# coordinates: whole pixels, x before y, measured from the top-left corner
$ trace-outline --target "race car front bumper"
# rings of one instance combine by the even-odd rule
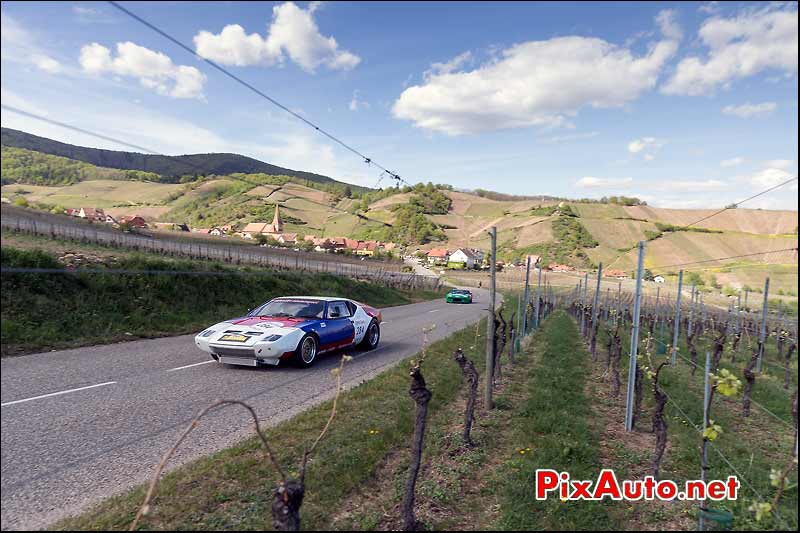
[[[206,352],[215,360],[223,364],[246,366],[258,366],[262,365],[277,366],[281,360],[289,359],[294,353],[296,347],[291,339],[282,339],[277,342],[264,342],[258,341],[251,345],[233,345],[229,343],[214,342],[198,336],[194,338],[197,347]]]

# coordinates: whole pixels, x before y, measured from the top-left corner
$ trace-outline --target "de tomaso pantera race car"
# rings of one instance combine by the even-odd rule
[[[310,367],[321,353],[354,346],[365,349],[374,349],[379,343],[382,317],[379,310],[351,300],[342,298],[297,296],[276,298],[254,309],[244,316],[216,324],[198,334],[195,338],[196,345],[220,363],[247,366],[278,365],[280,361],[290,361],[302,367]]]

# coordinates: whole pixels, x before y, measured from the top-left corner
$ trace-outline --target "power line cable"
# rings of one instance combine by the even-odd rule
[[[681,227],[685,229],[707,220],[721,213],[731,209],[734,209],[744,203],[754,199],[770,192],[786,185],[798,179],[797,177],[792,177],[792,178],[772,187],[758,193],[748,198],[732,204],[723,208],[692,223]]]
[[[124,7],[115,1],[111,0],[110,4],[119,10],[162,36],[235,81],[310,127],[359,157],[367,164],[374,165],[381,170],[388,173],[393,179],[411,186],[411,184],[394,172],[389,170],[344,141],[280,102],[215,62],[201,55],[195,50],[160,28]]]
[[[749,257],[763,255],[772,253],[792,251],[797,252],[799,248],[795,247],[790,248],[780,249],[739,255],[723,257],[691,262],[682,263],[666,265],[660,265],[648,268],[652,269],[662,269],[686,266],[698,264],[702,264],[712,262]]]
[[[208,175],[208,170],[177,156],[172,156],[155,151],[154,150],[101,134],[82,128],[19,109],[15,107],[2,104],[2,109],[19,114],[54,125],[62,127],[104,140],[114,142],[127,147],[143,151],[150,155],[154,155],[166,157],[173,161],[178,162],[197,171],[204,176]],[[360,213],[354,213],[330,204],[326,204],[307,198],[301,198],[304,200],[342,213],[349,214],[363,220],[378,223],[386,227],[393,227],[392,224],[382,220],[374,219]],[[224,175],[225,179],[238,181],[255,186],[261,186],[266,184],[251,181],[240,177],[229,175]]]
[[[2,109],[38,120],[97,138],[104,140],[109,141],[137,150],[145,152],[151,155],[165,155],[144,147],[101,134],[97,133],[75,126],[58,121],[11,106],[4,104],[0,104]],[[187,162],[179,159],[180,162],[191,165]]]

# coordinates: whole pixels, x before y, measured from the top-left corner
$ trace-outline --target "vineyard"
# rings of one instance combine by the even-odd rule
[[[709,502],[694,511],[701,528],[712,529],[734,525],[737,529],[792,529],[797,527],[797,393],[796,322],[790,325],[784,313],[768,314],[765,296],[763,313],[754,313],[735,304],[724,310],[703,305],[692,288],[689,302],[647,298],[620,291],[613,297],[580,283],[570,292],[545,292],[576,319],[592,357],[594,386],[606,409],[612,409],[620,425],[620,437],[633,439],[646,434],[640,474],[665,477],[678,481],[689,479],[722,479],[735,474],[741,483],[741,497],[735,502]]]

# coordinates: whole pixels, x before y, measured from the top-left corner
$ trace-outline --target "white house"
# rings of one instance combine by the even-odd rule
[[[463,263],[467,269],[473,269],[476,263],[476,259],[475,255],[472,250],[467,248],[457,250],[451,254],[448,260],[449,263]]]
[[[657,283],[661,284],[665,283],[665,279],[663,276],[659,275],[658,275],[654,277],[654,282]]]

